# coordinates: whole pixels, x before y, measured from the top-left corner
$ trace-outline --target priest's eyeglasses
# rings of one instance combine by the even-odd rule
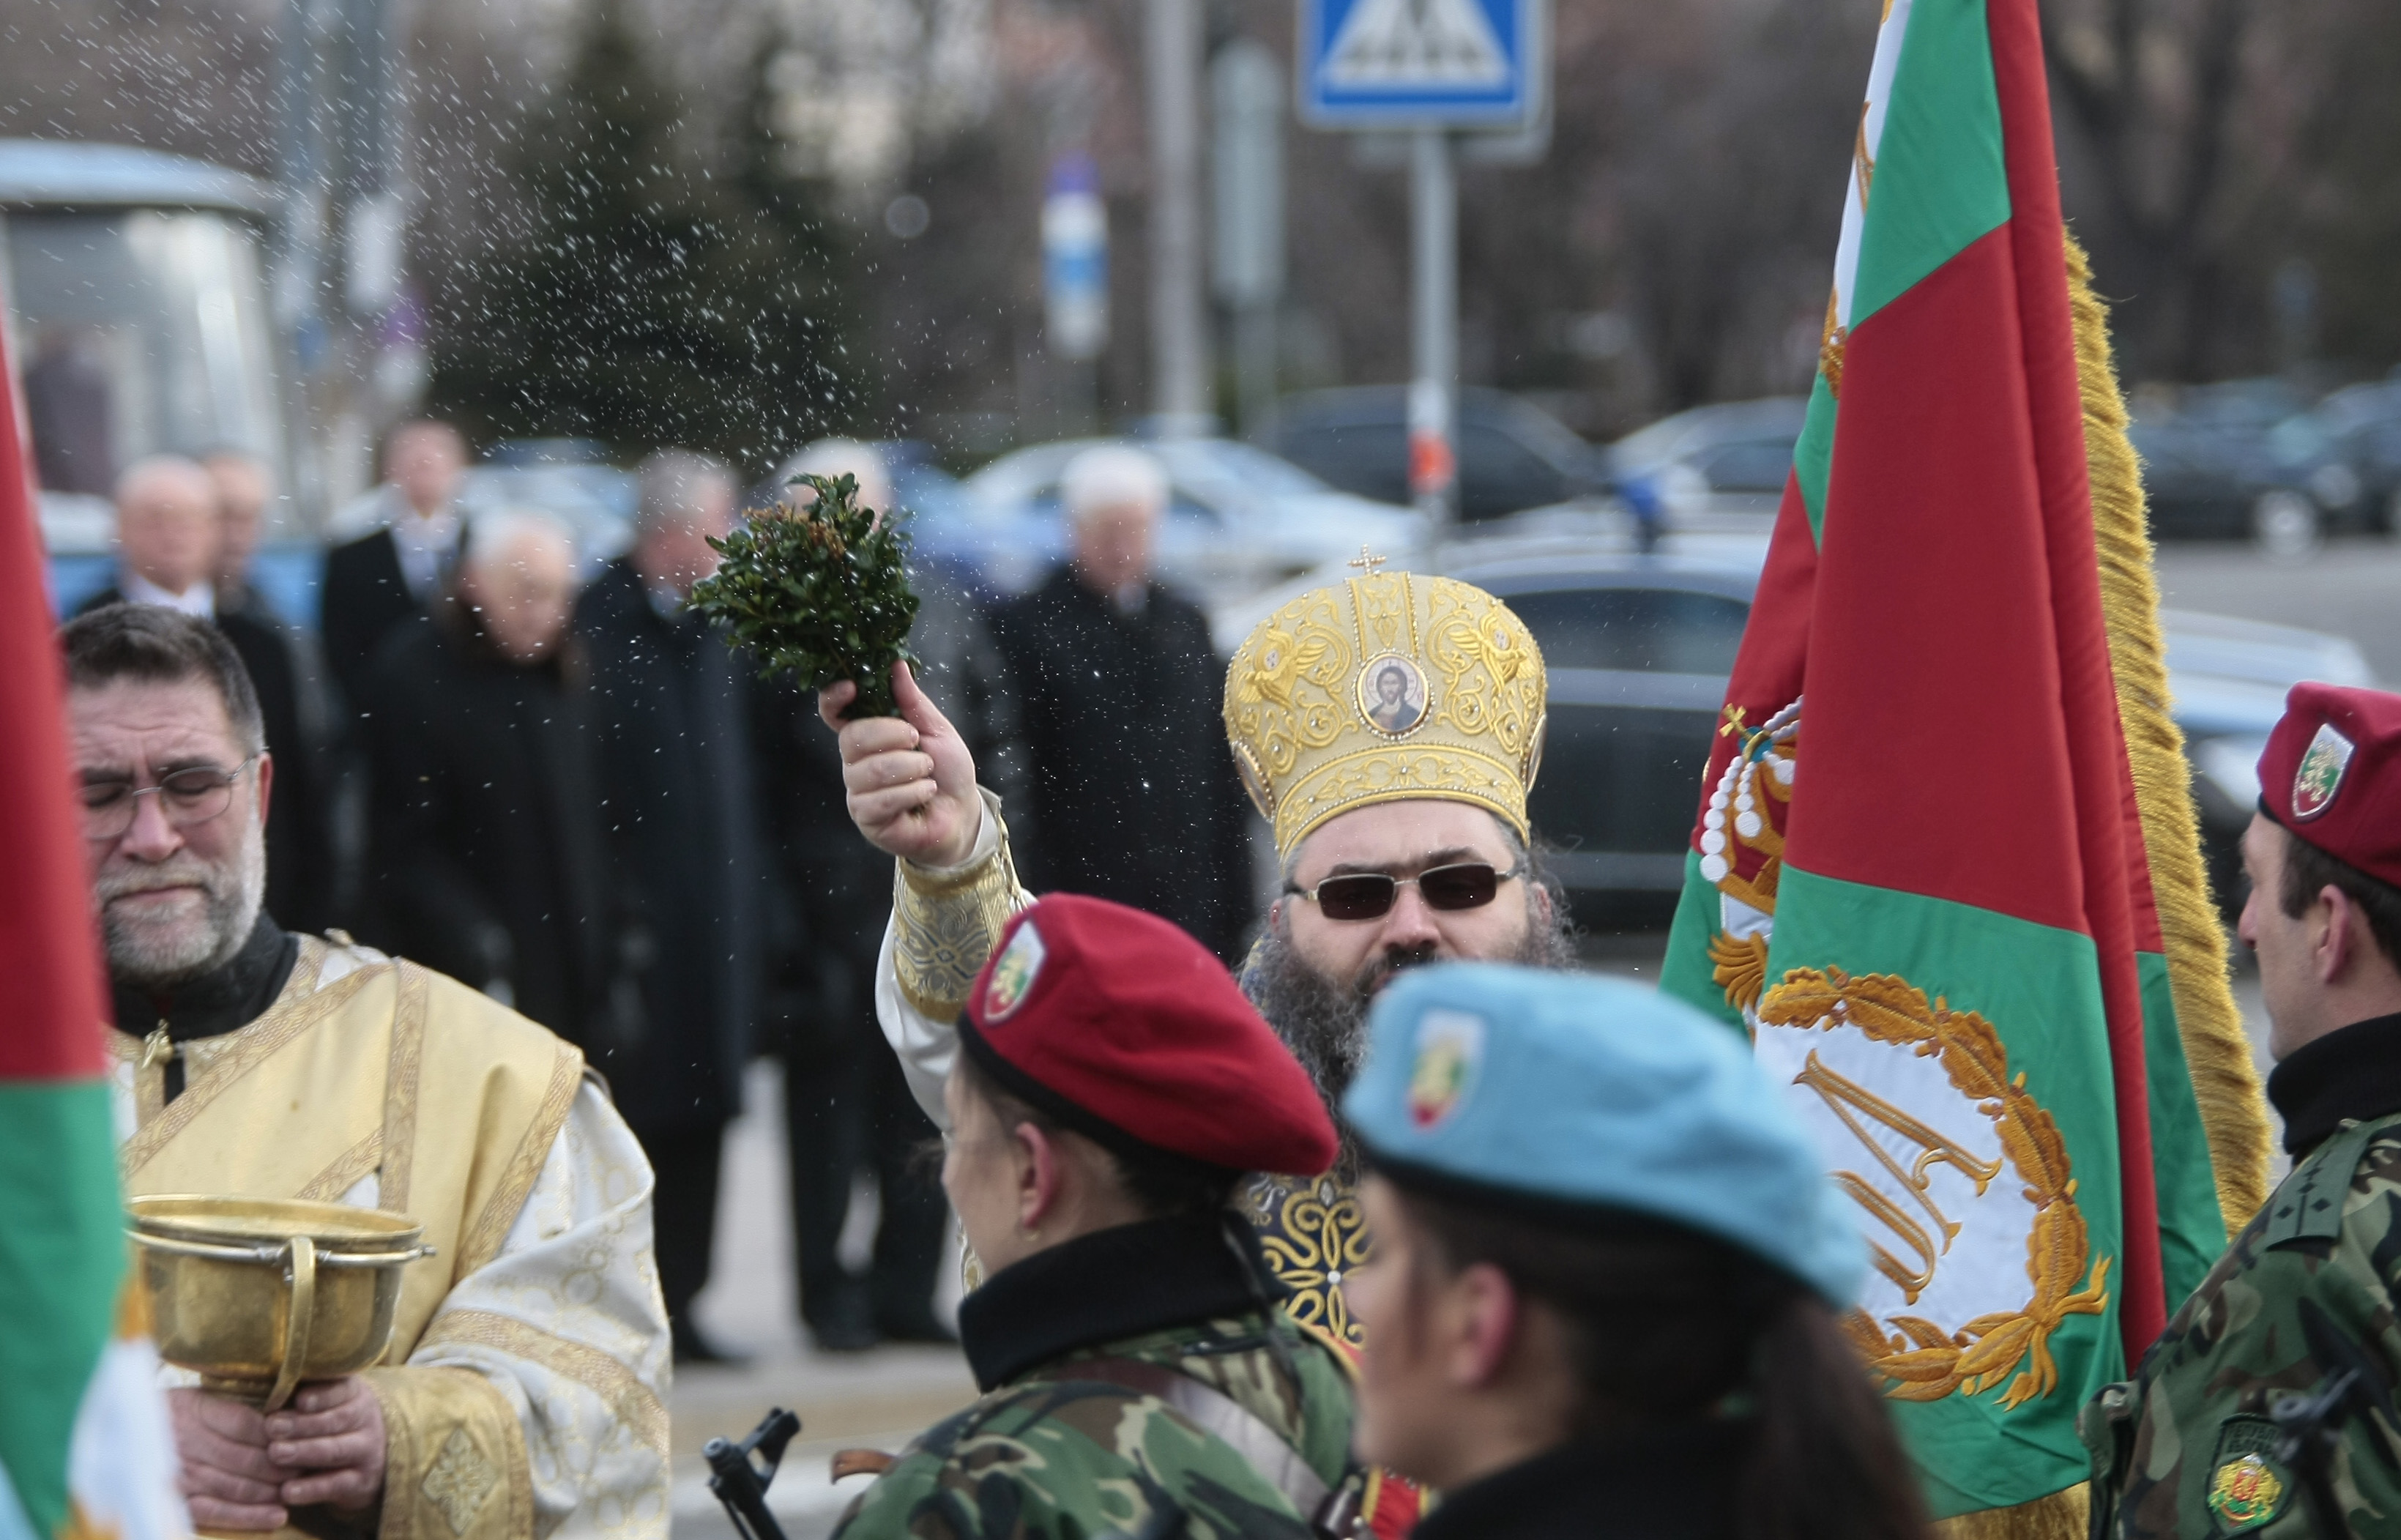
[[[1327,878],[1313,888],[1288,887],[1285,891],[1317,903],[1327,919],[1341,921],[1369,921],[1386,915],[1396,902],[1400,887],[1416,886],[1428,907],[1439,911],[1461,911],[1483,907],[1495,900],[1501,883],[1521,875],[1522,866],[1501,871],[1485,862],[1461,862],[1432,868],[1414,877],[1399,878],[1380,873],[1350,873]]]
[[[122,836],[134,823],[141,797],[158,796],[161,811],[172,827],[182,829],[204,823],[223,815],[231,804],[233,787],[260,756],[251,755],[230,769],[211,765],[189,766],[166,774],[153,786],[142,787],[121,778],[87,779],[78,787],[84,835],[90,840],[112,840]]]

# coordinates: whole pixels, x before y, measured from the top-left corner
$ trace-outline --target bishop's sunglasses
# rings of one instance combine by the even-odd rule
[[[1439,911],[1461,911],[1482,907],[1493,901],[1501,883],[1521,875],[1522,866],[1501,871],[1485,862],[1461,862],[1432,868],[1413,877],[1399,878],[1381,873],[1359,873],[1329,877],[1311,889],[1290,885],[1285,891],[1316,903],[1326,918],[1338,921],[1365,921],[1382,917],[1392,910],[1402,886],[1416,886],[1428,907]]]

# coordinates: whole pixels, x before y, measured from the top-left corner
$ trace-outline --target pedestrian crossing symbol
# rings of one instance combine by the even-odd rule
[[[1547,0],[1303,0],[1300,10],[1301,112],[1304,119],[1319,127],[1403,129],[1416,127],[1504,130],[1520,129],[1537,115]]]
[[[1506,81],[1510,63],[1482,7],[1474,0],[1359,0],[1337,33],[1325,74],[1330,84],[1353,87],[1434,84],[1490,85]]]

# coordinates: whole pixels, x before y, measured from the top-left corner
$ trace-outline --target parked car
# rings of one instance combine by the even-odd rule
[[[1638,556],[1620,543],[1565,539],[1457,540],[1434,552],[1426,565],[1504,598],[1543,646],[1550,687],[1546,748],[1529,809],[1536,832],[1556,848],[1553,866],[1587,918],[1662,922],[1679,892],[1710,741],[1765,555],[1763,536],[1744,546],[1718,536],[1699,555],[1675,551]],[[2307,678],[2356,685],[2373,682],[2358,648],[2340,638],[2210,615],[2175,612],[2164,615],[2172,693],[2194,772],[2205,860],[2230,925],[2241,903],[2239,840],[2258,797],[2255,762],[2293,683]],[[1221,648],[1304,588],[1349,575],[1337,567],[1212,615]]]
[[[1460,395],[1458,430],[1459,517],[1471,524],[1530,509],[1593,498],[1603,489],[1602,460],[1594,447],[1544,411],[1502,392],[1471,387]],[[1286,459],[1335,487],[1382,502],[1400,505],[1410,502],[1406,388],[1398,386],[1366,386],[1311,392],[1286,398],[1280,406],[1275,448]]]
[[[1706,527],[1724,517],[1764,522],[1773,518],[1792,467],[1794,449],[1805,418],[1806,400],[1800,397],[1778,397],[1696,407],[1656,421],[1615,442],[1607,452],[1607,479],[1622,501],[1675,529]]]
[[[1531,825],[1557,850],[1550,864],[1580,905],[1588,911],[1602,901],[1647,898],[1663,909],[1683,887],[1685,854],[1715,724],[1757,584],[1758,567],[1698,558],[1600,555],[1577,558],[1538,548],[1512,557],[1483,551],[1448,572],[1505,599],[1542,646],[1549,681],[1548,722],[1543,766],[1528,801]]]
[[[1159,461],[1171,483],[1172,502],[1159,536],[1157,568],[1159,578],[1208,605],[1232,600],[1354,554],[1365,543],[1399,561],[1423,550],[1427,522],[1411,509],[1381,504],[1333,488],[1306,471],[1245,443],[1221,438],[1193,438],[1144,444]],[[945,515],[921,509],[913,529],[921,553],[970,570],[980,586],[1000,594],[1023,593],[1067,557],[1070,539],[1059,497],[1064,467],[1080,452],[1111,440],[1087,439],[1037,445],[1005,455],[965,479],[965,507]]]
[[[2143,461],[2151,529],[2158,539],[2252,539],[2271,556],[2293,557],[2315,548],[2328,524],[2352,522],[2360,507],[2360,485],[2298,393],[2284,380],[2259,378],[2189,388],[2172,398],[2138,399],[2129,438]]]
[[[2357,523],[2373,531],[2401,534],[2401,370],[2385,380],[2357,384],[2333,392],[2302,419],[2325,437],[2338,460],[2357,484]]]

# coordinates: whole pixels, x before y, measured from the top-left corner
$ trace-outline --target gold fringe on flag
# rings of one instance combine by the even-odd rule
[[[2230,1236],[2243,1226],[2270,1195],[2271,1141],[2267,1113],[2249,1040],[2230,987],[2225,938],[2202,865],[2183,736],[2173,719],[2140,464],[2127,435],[2128,416],[2114,369],[2105,304],[2093,291],[2086,254],[2070,235],[2065,246],[2103,599],[2116,686],[2184,1052],[2210,1151],[2221,1212]]]

